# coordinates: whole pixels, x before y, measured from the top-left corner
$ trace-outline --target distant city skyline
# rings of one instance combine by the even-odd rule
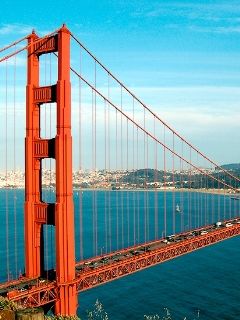
[[[65,22],[69,28],[104,64],[155,112],[189,141],[219,164],[240,162],[239,140],[240,106],[240,4],[236,1],[196,1],[131,1],[89,1],[82,3],[69,0],[68,5],[62,0],[49,2],[43,0],[40,5],[30,4],[26,1],[19,2],[15,1],[9,2],[3,0],[0,16],[0,47],[31,32],[33,27],[39,35],[53,31]],[[18,130],[24,130],[24,106],[21,93],[16,103],[19,120]],[[17,134],[18,154],[23,154],[24,132]],[[4,90],[0,88],[0,108],[4,109]],[[22,74],[21,88],[24,88],[26,76]],[[24,71],[24,61],[22,57],[18,62]],[[5,135],[1,122],[1,137]],[[0,153],[3,153],[5,147],[2,143]],[[0,74],[0,85],[5,81]],[[0,169],[4,166],[0,162]],[[73,105],[76,103],[73,96]]]

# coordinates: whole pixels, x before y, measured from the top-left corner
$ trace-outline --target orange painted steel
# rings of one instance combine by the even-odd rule
[[[34,95],[34,88],[39,87],[39,58],[34,49],[34,41],[38,39],[37,34],[33,33],[28,37],[28,61],[27,66],[28,70],[27,75],[26,102],[26,127],[25,150],[25,208],[24,212],[25,216],[25,267],[26,277],[31,278],[35,278],[41,276],[43,265],[41,261],[42,252],[41,251],[42,224],[35,221],[34,216],[34,205],[41,202],[41,163],[40,159],[34,156],[34,141],[40,139],[40,106],[35,102]]]
[[[77,308],[77,293],[100,285],[199,249],[240,234],[240,224],[235,224],[229,227],[215,229],[208,233],[170,244],[164,243],[162,239],[141,245],[150,246],[149,250],[140,251],[140,245],[114,252],[103,256],[109,261],[104,263],[103,257],[98,257],[75,263],[75,247],[74,214],[72,180],[72,147],[71,124],[71,94],[70,69],[101,97],[137,127],[173,154],[207,176],[208,175],[181,156],[172,151],[132,119],[126,115],[100,92],[70,67],[70,31],[64,26],[49,37],[40,38],[33,32],[28,38],[28,64],[26,98],[25,176],[25,259],[26,273],[21,279],[5,283],[0,286],[0,291],[7,295],[9,299],[28,307],[35,307],[55,303],[55,314],[68,315],[75,315]],[[44,273],[44,244],[43,225],[54,224],[56,232],[56,278],[52,280],[39,280]],[[46,158],[54,158],[56,162],[56,203],[45,203],[42,198],[42,161]],[[48,54],[58,52],[58,79],[55,85],[39,87],[39,55]],[[41,104],[56,102],[57,106],[57,135],[51,139],[42,139],[40,133],[41,125],[40,116]],[[177,135],[174,131],[158,118],[164,125]],[[114,259],[115,255],[120,255],[122,259]],[[130,254],[134,249],[138,254]],[[179,136],[183,141],[187,143],[184,139]],[[128,90],[120,83],[130,94]],[[147,107],[141,104],[149,111]],[[190,145],[195,150],[200,153]]]
[[[58,71],[57,94],[57,135],[55,141],[56,177],[56,208],[55,215],[56,237],[56,279],[59,290],[59,298],[55,306],[55,313],[65,315],[76,315],[77,299],[76,284],[72,282],[75,278],[75,242],[74,219],[73,193],[72,184],[72,148],[71,125],[71,95],[70,72],[70,31],[64,26],[58,31]]]
[[[77,296],[75,278],[75,261],[74,216],[72,181],[72,148],[71,125],[71,96],[70,73],[70,32],[64,25],[55,35],[41,40],[34,32],[28,38],[28,71],[26,117],[25,175],[25,234],[26,278],[33,279],[42,276],[44,271],[44,256],[43,247],[44,243],[43,230],[43,224],[53,224],[56,228],[56,279],[54,287],[58,290],[55,301],[55,313],[63,315],[75,315],[77,307]],[[56,201],[55,205],[42,202],[42,180],[41,159],[52,157],[56,159]],[[39,87],[39,55],[58,51],[58,80],[56,85]],[[49,139],[41,139],[40,132],[40,114],[41,104],[57,102],[57,134],[55,138]],[[46,295],[43,300],[41,295],[29,300],[34,301],[46,301]]]
[[[59,300],[59,288],[57,287],[55,282],[50,282],[46,284],[42,284],[40,283],[37,285],[32,287],[31,289],[22,291],[20,290],[15,290],[11,292],[9,292],[8,297],[11,301],[17,302],[23,306],[26,307],[36,307],[43,306],[50,303],[57,303],[55,302]]]
[[[189,253],[232,237],[240,235],[240,224],[236,224],[230,227],[217,229],[206,234],[182,241],[178,243],[169,244],[164,247],[158,248],[148,252],[146,251],[139,255],[124,258],[124,260],[105,265],[100,266],[94,269],[89,268],[82,271],[76,271],[76,278],[69,284],[72,286],[76,286],[78,292],[86,291],[92,288],[123,277],[142,270]],[[60,289],[61,289],[56,281],[46,281],[46,283],[36,280],[36,284],[26,291],[14,290],[8,294],[10,300],[17,302],[25,306],[32,307],[36,307],[60,300]],[[20,284],[15,283],[15,287],[25,282],[26,283],[30,279],[23,279]],[[105,257],[118,254],[118,251],[103,257]],[[83,260],[80,264],[84,264]],[[9,287],[12,283],[8,283]],[[97,259],[94,257],[93,261]],[[138,248],[139,246],[134,247]]]
[[[240,224],[231,227],[213,231],[208,234],[199,236],[176,243],[147,252],[135,256],[129,257],[121,261],[115,262],[109,265],[104,265],[93,270],[90,270],[77,272],[77,288],[78,292],[84,291],[100,285],[120,278],[155,265],[178,257],[183,255],[224,240],[236,236],[240,234]]]

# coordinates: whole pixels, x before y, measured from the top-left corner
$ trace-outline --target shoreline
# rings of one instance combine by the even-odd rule
[[[119,192],[123,191],[126,192],[192,192],[198,192],[203,193],[214,194],[229,195],[229,196],[233,195],[237,195],[240,193],[236,192],[231,192],[231,189],[189,189],[181,188],[177,189],[165,188],[157,188],[147,189],[139,188],[131,189],[125,188],[114,190],[113,190],[109,188],[78,188],[74,187],[72,192],[83,191],[104,191],[108,192],[110,191]],[[24,188],[22,187],[2,187],[0,190],[24,190]],[[54,188],[44,187],[43,186],[43,190],[53,191],[54,193]]]
[[[236,195],[239,193],[233,193],[223,189],[178,189],[144,189],[140,188],[132,189],[123,189],[115,190],[104,188],[88,188],[78,189],[74,188],[73,191],[107,191],[122,192],[120,191],[129,192],[161,192],[159,193],[166,192],[197,192],[211,194],[218,194],[232,196],[232,195]]]
[[[170,188],[151,188],[153,189],[136,188],[132,189],[124,188],[113,190],[109,188],[78,188],[74,187],[73,189],[73,193],[77,192],[92,191],[98,191],[103,192],[101,191],[110,192],[123,192],[121,191],[128,192],[161,192],[159,193],[168,192],[166,193],[172,192],[176,193],[177,192],[189,192],[191,193],[196,192],[210,194],[215,194],[231,196],[237,195],[240,193],[236,192],[231,192],[231,189],[192,189],[180,188],[176,189]],[[22,187],[0,187],[0,190],[24,190],[24,188]],[[54,191],[55,191],[54,188],[44,187],[43,186],[43,190]],[[240,200],[240,195],[239,198]]]

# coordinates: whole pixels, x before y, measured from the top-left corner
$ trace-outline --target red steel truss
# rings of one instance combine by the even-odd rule
[[[170,244],[160,248],[135,256],[127,257],[123,260],[109,264],[103,265],[94,269],[90,269],[82,271],[76,271],[76,279],[68,283],[69,288],[76,288],[77,292],[81,292],[128,275],[147,268],[164,262],[178,257],[224,240],[239,235],[240,233],[240,224],[236,224],[230,227],[218,229],[204,235],[199,236],[176,243]],[[36,284],[31,289],[23,291],[19,290],[9,291],[8,296],[11,300],[19,303],[25,306],[32,307],[37,307],[54,302],[56,303],[60,301],[60,287],[56,281],[47,281],[43,283],[37,280]],[[118,252],[114,252],[115,256]],[[133,251],[134,247],[131,248]]]

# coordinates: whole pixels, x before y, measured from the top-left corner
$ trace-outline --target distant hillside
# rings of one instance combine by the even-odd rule
[[[188,172],[177,172],[173,173],[168,171],[165,174],[163,170],[156,170],[148,168],[149,169],[141,169],[131,172],[127,173],[119,179],[119,183],[125,183],[138,186],[140,188],[145,188],[147,184],[149,189],[149,184],[153,184],[157,182],[164,184],[171,185],[171,183],[174,179],[175,188],[200,188],[204,187],[209,188],[219,188],[219,181],[225,181],[226,184],[231,185],[236,188],[240,188],[240,181],[236,182],[229,176],[228,176],[223,172],[216,171],[211,172],[211,175],[216,178],[216,180],[207,178],[209,176],[200,175],[195,172],[190,173]],[[238,169],[227,169],[225,164],[224,170],[231,171],[231,174],[239,179],[240,177],[240,163]],[[154,188],[154,185],[151,186]]]
[[[227,164],[220,166],[226,170],[240,170],[240,163],[234,163],[232,164]]]

